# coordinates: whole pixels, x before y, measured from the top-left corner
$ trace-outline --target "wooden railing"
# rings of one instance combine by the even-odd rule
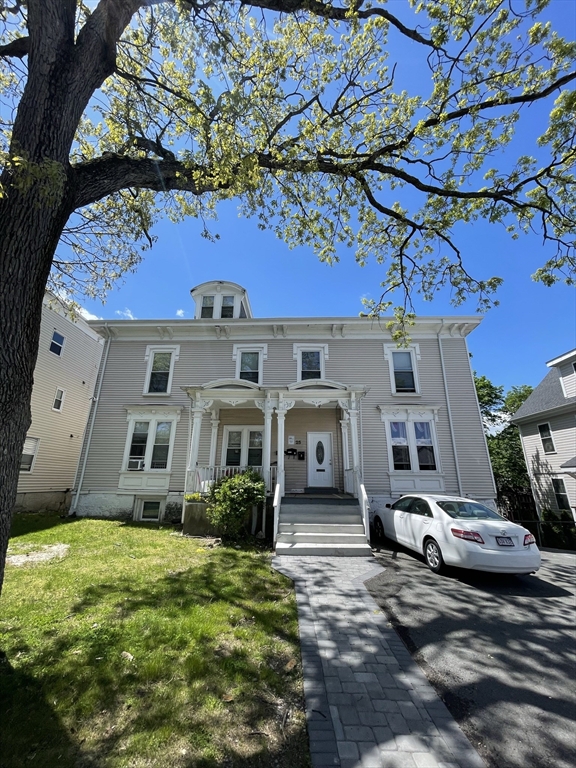
[[[214,483],[224,477],[230,477],[243,472],[249,469],[263,476],[263,468],[260,466],[228,466],[217,465],[213,466],[200,466],[188,472],[186,487],[186,493],[200,493],[207,494]],[[276,484],[277,471],[277,467],[274,466],[270,468],[270,476],[267,489],[267,493],[271,495]]]

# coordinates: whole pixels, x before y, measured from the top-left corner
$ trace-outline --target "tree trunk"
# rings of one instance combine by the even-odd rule
[[[4,173],[5,196],[0,199],[0,371],[0,592],[2,587],[12,512],[16,498],[20,461],[24,441],[31,422],[30,404],[34,369],[37,357],[43,298],[53,256],[68,214],[64,185],[58,200],[47,196],[41,185],[34,185],[26,190],[17,190]]]

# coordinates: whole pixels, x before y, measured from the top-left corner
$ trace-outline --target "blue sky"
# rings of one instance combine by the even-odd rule
[[[362,309],[361,297],[377,298],[381,295],[380,284],[385,278],[384,269],[373,261],[362,268],[355,263],[353,252],[341,249],[339,263],[331,267],[318,261],[310,249],[302,248],[291,250],[272,233],[259,231],[256,221],[239,218],[232,201],[219,207],[219,221],[212,223],[211,229],[221,237],[213,244],[200,236],[202,225],[193,219],[177,225],[165,220],[153,230],[158,240],[135,274],[128,275],[109,295],[106,305],[86,299],[82,303],[91,314],[106,318],[133,317],[137,319],[191,317],[193,306],[189,291],[193,286],[210,279],[226,279],[240,283],[248,290],[254,314],[259,317],[320,316],[356,316]],[[531,280],[530,275],[554,253],[536,236],[522,236],[516,241],[511,240],[500,226],[478,223],[460,227],[458,239],[468,269],[479,279],[499,275],[505,281],[499,292],[500,306],[488,312],[480,326],[468,339],[475,369],[500,385],[537,384],[547,372],[545,362],[576,346],[576,290],[562,284],[549,288]],[[414,297],[416,311],[421,315],[445,316],[476,313],[473,301],[456,308],[450,305],[448,292],[429,303]],[[570,27],[576,35],[576,4],[571,0],[554,0],[548,14],[555,27],[568,37]],[[537,113],[533,108],[521,138],[524,145],[518,152],[530,153]]]

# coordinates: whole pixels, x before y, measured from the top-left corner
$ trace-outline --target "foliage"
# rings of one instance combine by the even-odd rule
[[[576,525],[572,513],[566,510],[560,510],[558,511],[545,508],[542,512],[541,534],[543,539],[543,546],[554,548],[576,551]]]
[[[509,423],[510,417],[517,411],[534,389],[529,385],[512,386],[508,392],[504,395],[504,387],[495,385],[485,376],[479,376],[474,372],[474,380],[494,476],[498,489],[525,489],[530,487],[530,483],[518,429],[515,425]]]
[[[200,493],[196,492],[192,493],[189,493],[185,495],[185,501],[188,502],[201,502],[206,500],[204,496]]]
[[[55,289],[101,296],[123,272],[133,270],[154,241],[153,226],[160,216],[202,218],[207,238],[215,236],[207,226],[220,200],[236,197],[244,214],[257,216],[260,226],[271,228],[291,246],[308,244],[324,262],[336,262],[345,248],[353,248],[359,265],[373,258],[383,265],[383,299],[368,305],[374,313],[388,308],[388,293],[398,288],[402,297],[395,316],[401,324],[410,316],[410,294],[417,289],[428,299],[447,284],[456,306],[472,293],[483,309],[490,305],[501,278],[469,274],[458,243],[458,224],[484,220],[503,226],[513,238],[534,230],[553,246],[550,257],[534,277],[546,284],[574,279],[574,170],[576,126],[573,120],[576,42],[552,29],[546,18],[547,0],[428,0],[403,4],[396,17],[385,1],[335,4],[286,0],[218,1],[128,0],[66,3],[76,38],[50,39],[48,27],[58,15],[48,11],[55,1],[1,4],[0,84],[2,108],[3,193],[38,185],[69,198],[70,219],[61,239],[72,251],[61,250],[54,259],[51,284]],[[33,87],[62,89],[69,80],[28,79],[27,55],[30,50],[50,61],[70,44],[76,47],[73,74],[93,83],[71,133],[70,167],[46,156],[46,142],[30,147],[27,133],[16,134],[20,102]],[[104,27],[109,38],[102,47],[97,34]],[[528,132],[516,145],[517,125]],[[44,121],[46,136],[57,129]]]
[[[0,736],[3,768],[20,768],[25,765],[76,767],[81,766],[184,768],[188,766],[238,766],[304,768],[309,765],[305,718],[301,706],[301,680],[299,663],[288,673],[285,668],[289,660],[299,660],[296,605],[289,581],[271,569],[269,555],[246,547],[206,549],[195,540],[173,534],[172,528],[101,520],[60,520],[57,515],[28,514],[15,516],[10,549],[17,553],[63,542],[71,547],[64,559],[19,567],[7,564],[0,628]]]
[[[262,477],[251,469],[228,477],[223,477],[212,486],[206,512],[208,520],[219,532],[230,538],[235,538],[240,535],[246,524],[253,506],[264,503],[265,499],[265,483]]]

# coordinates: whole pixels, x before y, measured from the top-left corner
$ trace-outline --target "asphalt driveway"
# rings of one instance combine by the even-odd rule
[[[506,577],[450,569],[442,576],[434,575],[416,554],[390,543],[374,554],[387,570],[365,583],[367,588],[388,617],[476,749],[491,768],[573,768],[576,761],[576,555],[543,552],[543,566],[534,576]]]

